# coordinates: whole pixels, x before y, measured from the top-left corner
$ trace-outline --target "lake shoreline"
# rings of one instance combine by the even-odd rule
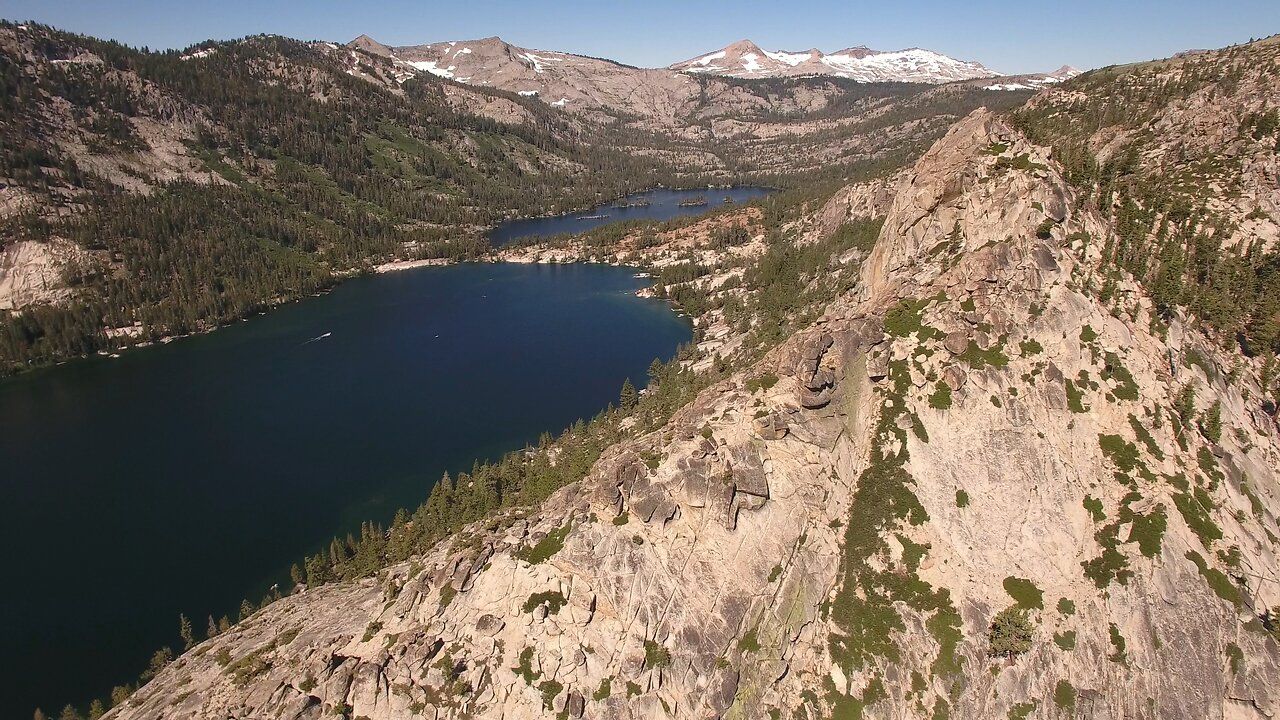
[[[592,212],[626,198],[661,192],[688,193],[708,191],[772,191],[776,189],[758,185],[729,185],[688,188],[659,186],[619,195],[605,203],[565,213],[515,218],[487,228],[484,232],[490,243],[488,252],[477,257],[457,259],[451,258],[418,258],[398,257],[368,265],[331,271],[331,282],[315,292],[271,298],[239,317],[198,330],[143,338],[141,326],[104,327],[102,331],[108,339],[122,341],[97,351],[52,362],[29,366],[16,372],[0,375],[0,382],[48,369],[95,358],[118,359],[125,353],[168,344],[186,338],[203,336],[266,314],[281,307],[328,294],[344,281],[352,278],[391,273],[428,267],[446,267],[466,263],[567,264],[586,262],[580,249],[546,247],[545,243],[556,235],[527,235],[533,242],[526,244],[514,244],[517,237],[503,244],[493,244],[492,233],[511,223],[540,220],[567,220],[583,213]],[[700,212],[679,213],[663,222],[674,218],[707,214],[723,206],[717,201],[697,208]],[[579,233],[616,223],[654,218],[614,218],[608,222],[580,228]],[[589,262],[618,267],[632,267],[611,258]],[[652,298],[654,284],[650,284],[636,292],[638,297]]]

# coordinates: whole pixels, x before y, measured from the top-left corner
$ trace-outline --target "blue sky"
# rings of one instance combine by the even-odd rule
[[[183,47],[208,38],[225,39],[260,33],[275,33],[302,39],[349,40],[363,32],[392,46],[497,35],[524,47],[559,50],[609,58],[640,66],[664,66],[748,37],[767,49],[803,50],[814,46],[829,52],[857,44],[884,50],[921,46],[1009,73],[1049,70],[1066,63],[1083,68],[1162,57],[1188,48],[1213,48],[1280,32],[1280,0],[1206,0],[1034,2],[901,0],[798,2],[794,0],[684,0],[589,2],[585,0],[540,1],[310,0],[0,0],[0,17],[12,20],[36,20],[69,30],[153,48]]]

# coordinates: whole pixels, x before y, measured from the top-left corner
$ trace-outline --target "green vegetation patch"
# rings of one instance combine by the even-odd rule
[[[1100,522],[1105,521],[1106,517],[1101,500],[1090,495],[1086,495],[1082,503],[1084,508],[1089,512],[1094,522]]]
[[[767,391],[776,385],[779,379],[777,375],[773,373],[766,373],[748,380],[745,384],[745,388],[748,392],[753,394],[758,391],[762,390]]]
[[[887,558],[890,551],[884,537],[903,521],[918,526],[929,518],[913,491],[914,481],[904,467],[908,459],[906,430],[898,427],[896,420],[906,412],[906,395],[911,383],[906,359],[889,364],[889,382],[879,389],[885,400],[872,437],[871,462],[859,478],[846,521],[840,584],[827,610],[835,630],[828,638],[830,654],[841,667],[862,669],[875,659],[897,660],[900,656],[895,634],[906,629],[895,603],[900,602],[928,617],[925,623],[941,647],[934,672],[947,674],[958,671],[960,659],[954,651],[962,637],[960,619],[945,588],[936,590],[916,576],[884,569],[884,563],[870,561],[876,557]],[[900,448],[890,455],[889,447]]]
[[[1163,452],[1151,434],[1135,415],[1131,414],[1128,417],[1131,428],[1134,430],[1135,436],[1146,448],[1149,454],[1158,460],[1163,460],[1165,456]]]
[[[1054,641],[1060,649],[1067,651],[1071,651],[1075,649],[1076,643],[1076,632],[1073,630],[1068,630],[1061,633],[1054,633]]]
[[[564,543],[571,529],[571,522],[550,532],[532,547],[519,550],[514,555],[519,559],[533,565],[539,564],[548,560],[563,549]]]
[[[931,408],[942,410],[947,410],[951,408],[952,404],[952,390],[946,382],[942,381],[937,381],[935,388],[935,392],[929,396],[928,403]]]
[[[1239,646],[1234,643],[1229,643],[1226,649],[1226,653],[1229,659],[1231,671],[1233,675],[1238,675],[1243,668],[1245,659],[1243,652]]]
[[[1113,396],[1121,400],[1137,401],[1140,397],[1138,387],[1131,373],[1121,362],[1116,353],[1108,352],[1105,356],[1105,362],[1102,372],[1102,377],[1113,382],[1115,386],[1112,391]]]
[[[563,608],[567,600],[560,591],[546,591],[532,594],[528,597],[523,606],[523,613],[530,613],[540,606],[546,604],[550,615],[558,614],[559,610]]]
[[[1175,492],[1172,496],[1175,506],[1179,511],[1188,527],[1195,533],[1206,549],[1211,549],[1213,542],[1223,538],[1223,533],[1219,526],[1212,520],[1211,511],[1214,506],[1207,494],[1202,488],[1196,487],[1192,492]]]
[[[1139,452],[1136,446],[1118,435],[1104,434],[1099,434],[1098,441],[1104,455],[1122,472],[1127,474],[1135,468],[1139,461]]]
[[[1019,703],[1012,706],[1008,713],[1008,720],[1027,720],[1038,707],[1038,703],[1034,701],[1023,703]]]
[[[1186,552],[1185,557],[1193,562],[1201,575],[1206,581],[1212,590],[1223,600],[1238,605],[1243,601],[1238,588],[1232,582],[1228,576],[1214,568],[1209,566],[1205,559],[1197,552],[1190,550]]]
[[[657,668],[669,666],[671,662],[671,656],[669,651],[662,645],[652,640],[645,640],[644,644],[645,652],[645,666],[649,668]]]
[[[553,680],[548,680],[541,683],[538,688],[543,698],[544,709],[552,710],[555,698],[564,690],[563,684]]]
[[[1160,554],[1163,536],[1167,528],[1167,514],[1164,505],[1158,505],[1153,511],[1145,515],[1136,513],[1133,518],[1129,535],[1127,542],[1137,542],[1142,553],[1145,557],[1152,558]]]
[[[535,681],[539,678],[541,674],[532,670],[532,661],[535,650],[533,646],[527,646],[522,650],[518,656],[518,664],[516,668],[512,668],[513,673],[525,680],[526,684],[532,686]]]
[[[1029,610],[1038,610],[1043,609],[1043,593],[1031,580],[1010,576],[1003,581],[1004,590],[1016,601],[1018,607]]]
[[[1109,637],[1113,648],[1113,652],[1109,657],[1110,661],[1120,664],[1126,664],[1126,642],[1115,623],[1109,623]]]
[[[1006,367],[1009,362],[1009,357],[1002,350],[1005,341],[1003,337],[988,350],[982,350],[975,340],[970,340],[966,350],[957,357],[975,369],[981,369],[988,366],[1000,368]]]
[[[1084,394],[1083,390],[1076,386],[1072,379],[1066,377],[1064,384],[1069,409],[1075,413],[1085,413],[1090,409],[1084,403]]]
[[[1054,694],[1054,700],[1055,704],[1058,708],[1067,712],[1074,712],[1076,700],[1076,690],[1072,684],[1066,680],[1061,680],[1056,683]]]
[[[955,501],[957,508],[964,508],[968,506],[970,502],[970,497],[964,489],[957,489],[955,496]]]
[[[924,341],[931,339],[941,339],[944,335],[938,330],[922,323],[922,314],[925,308],[938,298],[930,297],[919,299],[910,299],[904,300],[886,312],[884,318],[885,333],[895,337],[906,337],[916,332],[919,340]]]

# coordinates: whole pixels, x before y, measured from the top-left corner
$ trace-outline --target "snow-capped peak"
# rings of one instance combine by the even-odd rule
[[[961,61],[933,51],[917,48],[886,52],[877,51],[861,46],[848,48],[828,55],[817,49],[801,52],[763,50],[749,40],[743,40],[711,53],[672,66],[670,68],[688,73],[720,75],[743,78],[827,75],[843,77],[865,82],[887,82],[891,81],[937,83],[999,76],[999,74],[975,62]]]

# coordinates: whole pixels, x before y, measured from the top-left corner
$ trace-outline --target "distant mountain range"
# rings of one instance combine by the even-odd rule
[[[423,72],[465,83],[492,87],[537,97],[562,107],[576,101],[597,99],[600,89],[620,84],[629,88],[672,85],[672,70],[680,74],[673,79],[703,75],[750,79],[793,77],[837,77],[863,82],[903,82],[933,84],[999,79],[986,87],[997,90],[1031,90],[1073,77],[1080,72],[1066,65],[1052,73],[1006,76],[977,62],[958,60],[934,51],[918,48],[887,52],[857,46],[829,54],[816,49],[800,52],[766,51],[748,39],[736,42],[722,49],[661,69],[642,69],[609,60],[561,52],[524,49],[496,37],[467,41],[452,41],[400,47],[386,46],[364,34],[347,44],[347,48],[381,56],[392,61],[403,79]]]
[[[671,69],[691,73],[721,75],[742,78],[761,78],[828,75],[847,78],[863,82],[919,82],[932,84],[1001,76],[980,63],[958,60],[930,50],[915,48],[890,52],[875,51],[863,46],[850,48],[829,54],[816,49],[798,52],[764,50],[750,40],[741,40],[715,52],[672,65]]]

